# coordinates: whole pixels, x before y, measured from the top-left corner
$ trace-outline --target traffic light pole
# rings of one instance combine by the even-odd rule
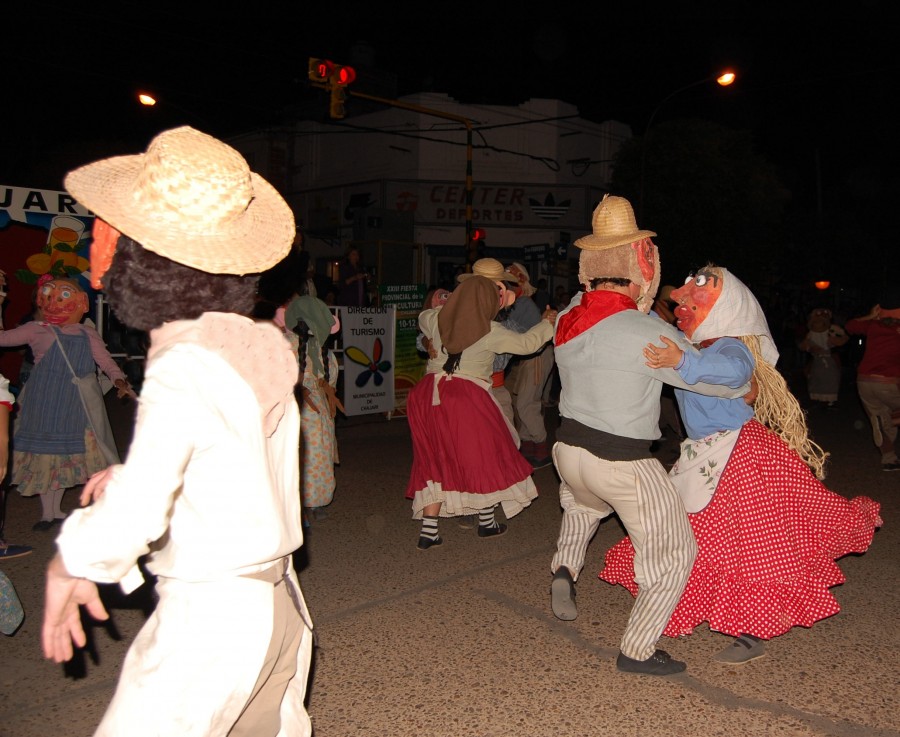
[[[464,117],[396,100],[371,95],[364,93],[348,90],[348,95],[377,102],[390,106],[430,115],[463,123],[466,127],[467,135],[466,192],[466,215],[464,248],[468,247],[472,229],[473,186],[472,171],[472,154],[473,142],[472,121]]]

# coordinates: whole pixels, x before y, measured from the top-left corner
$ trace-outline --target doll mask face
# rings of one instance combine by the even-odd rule
[[[832,319],[832,314],[830,310],[822,308],[812,310],[809,316],[807,324],[809,329],[814,332],[826,332],[831,325]]]
[[[64,279],[53,279],[42,284],[38,289],[36,300],[37,307],[40,311],[42,320],[55,325],[78,324],[88,310],[88,301],[87,294],[74,282]]]
[[[429,306],[431,308],[436,308],[445,304],[450,295],[449,291],[445,289],[437,289],[433,294]]]
[[[497,285],[499,298],[499,309],[501,310],[512,306],[516,299],[516,292],[513,290],[507,287],[506,283],[499,281],[493,282]]]
[[[689,276],[684,285],[671,293],[671,298],[677,302],[677,306],[674,311],[677,321],[677,327],[690,339],[697,328],[706,318],[722,291],[723,282],[721,278],[706,270],[701,270],[695,275]]]

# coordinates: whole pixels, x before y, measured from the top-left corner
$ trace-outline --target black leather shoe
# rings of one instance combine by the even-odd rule
[[[478,536],[484,538],[501,536],[506,533],[508,526],[505,524],[499,524],[492,527],[487,527],[479,526],[477,532]]]
[[[32,526],[32,531],[47,531],[51,530],[54,526],[54,521],[50,520],[41,520]]]
[[[552,465],[553,461],[551,456],[547,456],[542,458],[534,457],[528,457],[527,459],[532,466],[534,470],[538,470]]]
[[[648,659],[641,661],[629,658],[620,652],[616,662],[617,669],[621,671],[647,675],[664,676],[679,673],[686,670],[686,663],[674,659],[665,651],[658,649]]]
[[[420,536],[417,543],[417,550],[425,550],[442,545],[443,541],[441,537],[431,538],[423,536]]]

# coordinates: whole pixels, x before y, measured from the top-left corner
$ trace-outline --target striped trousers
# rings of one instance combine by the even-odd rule
[[[561,479],[560,501],[564,511],[557,548],[551,567],[553,571],[564,564],[576,575],[583,565],[586,548],[603,518],[615,511],[634,545],[635,578],[639,588],[620,646],[621,652],[633,659],[644,660],[650,657],[683,592],[697,554],[697,546],[682,502],[662,465],[655,458],[632,461],[606,461],[581,448],[557,442],[553,449],[554,464]]]

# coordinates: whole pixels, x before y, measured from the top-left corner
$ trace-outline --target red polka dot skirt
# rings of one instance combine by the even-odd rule
[[[766,640],[782,634],[794,626],[808,626],[841,610],[830,589],[846,580],[834,560],[851,553],[865,553],[872,541],[875,528],[881,526],[880,504],[867,497],[846,498],[826,488],[795,453],[780,438],[753,419],[744,426],[711,502],[702,512],[688,515],[698,544],[698,556],[683,595],[663,634],[670,637],[690,634],[699,623],[708,622],[711,629],[733,636],[746,633]],[[622,585],[636,596],[631,540],[627,537],[608,550],[600,579]]]

